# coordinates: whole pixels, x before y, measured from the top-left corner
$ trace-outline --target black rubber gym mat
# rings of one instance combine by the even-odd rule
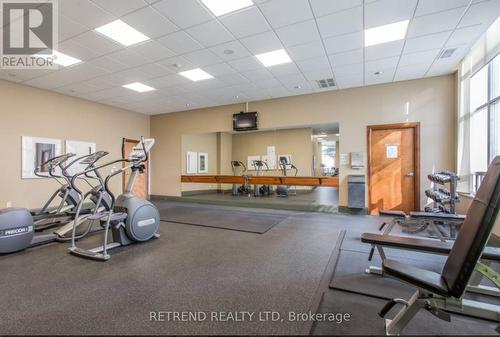
[[[193,225],[218,228],[252,233],[263,234],[287,218],[289,215],[268,213],[262,212],[258,213],[248,211],[220,209],[211,207],[194,205],[187,206],[181,205],[158,205],[161,221]]]
[[[384,320],[377,315],[380,310],[387,301],[379,299],[361,295],[330,289],[325,292],[323,298],[322,302],[318,310],[319,313],[333,313],[339,315],[349,314],[349,320],[345,320],[316,322],[313,327],[310,335],[336,335],[340,336],[357,335],[385,335]],[[419,336],[432,335],[436,336],[455,335],[466,335],[470,336],[487,335],[498,335],[495,331],[497,323],[485,321],[453,314],[451,322],[447,322],[434,317],[424,310],[421,310],[409,324],[401,335],[412,335]],[[389,317],[393,317],[396,309],[390,312]]]

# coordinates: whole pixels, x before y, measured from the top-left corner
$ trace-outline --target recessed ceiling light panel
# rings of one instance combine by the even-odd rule
[[[276,65],[287,63],[289,63],[292,61],[291,59],[284,49],[274,51],[260,54],[256,55],[256,57],[264,66],[269,67]]]
[[[179,72],[179,75],[183,76],[193,81],[199,81],[213,78],[213,76],[211,75],[199,68],[195,68],[197,69],[188,70],[188,71]]]
[[[112,39],[125,46],[129,46],[151,39],[135,29],[124,22],[120,20],[116,20],[112,22],[95,29],[98,32]]]
[[[253,5],[253,0],[201,0],[206,7],[216,16],[219,16]]]
[[[139,82],[136,82],[128,84],[122,86],[122,87],[133,90],[141,93],[156,90],[155,88],[148,86]]]
[[[394,41],[401,40],[405,38],[409,22],[409,20],[405,20],[394,23],[376,27],[365,30],[365,47],[367,47],[380,44]]]

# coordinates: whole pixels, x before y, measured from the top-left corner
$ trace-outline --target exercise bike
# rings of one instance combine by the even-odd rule
[[[148,161],[148,155],[155,143],[155,139],[145,139],[141,137],[141,142],[134,147],[126,159],[124,149],[125,139],[122,144],[122,158],[84,171],[72,177],[73,182],[80,176],[92,172],[97,172],[102,169],[120,163],[130,164],[109,174],[104,181],[105,190],[111,196],[111,210],[91,215],[88,220],[98,220],[104,228],[103,245],[92,249],[85,249],[76,246],[76,221],[72,234],[72,244],[68,251],[73,255],[100,261],[107,261],[110,257],[108,251],[117,247],[129,245],[133,243],[147,241],[159,237],[158,231],[160,222],[160,216],[158,210],[152,203],[133,194],[132,192],[137,176],[145,171],[144,163]],[[110,189],[109,184],[112,178],[122,174],[128,170],[132,171],[124,193],[116,197]],[[78,206],[77,215],[80,210],[86,197],[81,190],[77,190],[82,197]],[[108,243],[108,236],[111,228],[112,243]]]

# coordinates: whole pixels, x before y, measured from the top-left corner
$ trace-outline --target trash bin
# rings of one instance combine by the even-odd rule
[[[348,175],[348,208],[361,209],[365,208],[365,175]]]

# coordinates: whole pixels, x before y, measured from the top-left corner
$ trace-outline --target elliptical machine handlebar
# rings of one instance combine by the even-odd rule
[[[57,178],[64,178],[63,176],[57,175],[55,173],[55,167],[58,166],[63,170],[64,169],[62,165],[65,162],[70,158],[75,156],[76,155],[72,153],[68,153],[66,154],[60,155],[49,159],[43,162],[38,166],[35,168],[34,173],[36,176],[44,178],[50,177]],[[40,173],[41,169],[44,165],[49,165],[48,175],[45,175]]]

